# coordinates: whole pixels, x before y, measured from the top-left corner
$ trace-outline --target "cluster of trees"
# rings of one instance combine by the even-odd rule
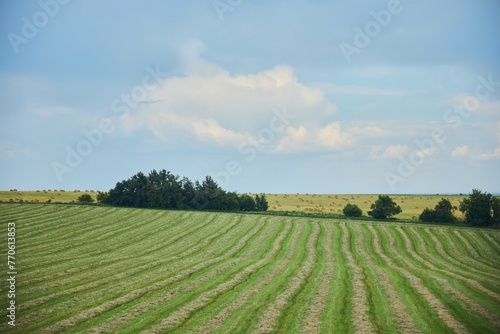
[[[391,197],[387,195],[379,195],[378,199],[371,205],[371,211],[368,211],[367,214],[372,217],[378,219],[386,219],[396,215],[402,212],[401,207],[395,203]]]
[[[419,220],[426,222],[451,223],[455,223],[457,220],[453,212],[458,208],[452,206],[451,202],[447,199],[442,198],[435,207],[434,209],[425,208],[419,217]]]
[[[483,226],[500,225],[500,200],[498,197],[494,197],[490,194],[474,188],[469,197],[461,201],[458,209],[465,215],[465,223],[475,226]]]
[[[225,191],[208,175],[203,182],[193,182],[185,177],[181,178],[163,169],[159,171],[153,170],[147,175],[140,172],[126,180],[117,183],[115,187],[108,192],[99,192],[96,199],[102,203],[115,206],[120,206],[144,208],[179,209],[188,210],[246,211],[266,211],[269,206],[264,194],[253,197],[249,195]]]
[[[378,199],[371,205],[370,209],[372,209],[366,213],[370,216],[377,219],[386,219],[398,214],[402,212],[401,207],[395,203],[391,197],[387,195],[379,195]],[[355,204],[348,203],[343,210],[343,215],[350,217],[360,217],[362,214],[362,210]]]
[[[483,226],[500,225],[500,199],[480,190],[473,189],[468,198],[461,201],[459,207],[453,206],[451,202],[447,199],[443,198],[438,202],[434,209],[425,208],[419,217],[419,220],[424,222],[445,223],[456,223],[463,220],[456,217],[454,213],[457,209],[464,214],[463,223],[474,226]],[[371,205],[371,210],[366,213],[375,219],[387,219],[402,212],[401,207],[395,203],[391,197],[387,195],[379,195],[378,199]],[[357,205],[349,203],[343,208],[343,215],[350,217],[361,217],[362,211]]]
[[[474,226],[483,226],[500,225],[500,199],[478,189],[473,189],[468,198],[466,198],[460,202],[458,209],[464,214],[464,223]],[[453,213],[457,208],[453,206],[448,200],[443,198],[436,206],[434,209],[426,208],[419,217],[420,221],[431,222],[437,222],[454,223],[458,221],[458,220]]]

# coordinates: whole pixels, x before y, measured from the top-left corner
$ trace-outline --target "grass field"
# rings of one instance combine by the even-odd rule
[[[447,226],[338,220],[328,220],[237,214],[112,208],[108,207],[37,204],[0,204],[0,220],[5,240],[1,242],[0,254],[6,254],[7,222],[16,222],[16,264],[18,273],[16,283],[16,332],[26,333],[299,333],[498,333],[500,329],[500,231]],[[1,284],[0,332],[8,332],[5,297],[8,284]]]
[[[341,213],[346,204],[350,203],[358,205],[363,211],[363,215],[366,217],[372,203],[377,200],[378,195],[369,195],[365,194],[357,195],[344,195],[340,194],[336,195],[304,194],[270,194],[266,196],[269,203],[269,210],[286,211],[330,212]],[[433,209],[442,198],[448,199],[453,205],[458,207],[460,200],[468,196],[450,195],[390,195],[393,200],[402,207],[402,213],[396,216],[402,219],[416,219],[426,207]],[[457,217],[462,217],[462,213],[457,210],[455,213]]]
[[[49,189],[45,190],[29,191],[19,190],[13,189],[9,191],[0,191],[0,202],[17,202],[21,201],[27,202],[44,203],[48,201],[55,202],[68,203],[73,201],[76,202],[78,197],[85,193],[89,194],[95,199],[97,192],[93,190],[71,190],[73,191],[59,189],[61,190],[54,189],[52,190]]]
[[[370,210],[370,205],[377,199],[378,195],[347,195],[293,194],[267,194],[267,199],[269,203],[269,210],[276,211],[297,211],[341,213],[344,206],[348,203],[357,204],[363,211],[363,215],[367,216],[367,211]],[[92,190],[86,190],[82,191],[76,190],[71,191],[57,190],[21,191],[0,191],[0,202],[6,202],[13,201],[18,203],[21,199],[25,202],[31,202],[44,203],[48,201],[55,202],[68,203],[72,201],[76,202],[78,197],[83,193],[89,193],[95,200],[96,191]],[[401,206],[403,212],[396,217],[402,219],[416,219],[425,208],[434,208],[441,198],[447,198],[453,205],[458,207],[459,201],[467,196],[449,195],[391,195],[397,204]],[[457,217],[462,217],[462,213],[457,210],[455,213]]]

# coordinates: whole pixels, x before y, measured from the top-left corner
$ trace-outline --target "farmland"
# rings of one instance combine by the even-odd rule
[[[500,329],[500,231],[496,230],[420,224],[299,218],[244,214],[134,209],[91,206],[36,204],[0,204],[0,219],[2,230],[6,231],[8,221],[16,224],[16,262],[18,272],[16,290],[16,333],[75,333],[79,332],[152,333],[393,333],[498,333]],[[5,296],[7,285],[1,284],[0,332],[8,331]],[[6,241],[0,243],[0,254],[7,254]],[[273,206],[273,195],[267,198]]]
[[[363,215],[366,216],[371,204],[377,199],[377,195],[373,194],[304,194],[266,194],[270,211],[295,211],[337,213],[341,214],[344,206],[348,203],[357,204],[363,211]],[[64,203],[76,202],[78,197],[84,193],[89,194],[95,199],[96,195],[96,191],[92,190],[64,190],[50,190],[27,191],[0,191],[0,202],[7,202],[11,201],[16,202],[44,203],[48,201]],[[402,213],[396,217],[400,219],[414,219],[419,216],[423,209],[427,207],[434,208],[441,198],[446,198],[455,206],[459,206],[459,201],[466,197],[458,195],[390,195],[402,209]],[[456,210],[455,214],[458,218],[463,216],[460,212]]]
[[[378,195],[362,194],[359,195],[353,194],[270,194],[266,196],[269,203],[269,210],[278,211],[304,211],[308,212],[341,213],[344,206],[349,203],[356,204],[362,209],[365,216],[370,209],[371,204],[377,200]],[[397,218],[404,219],[414,219],[419,216],[423,209],[427,208],[434,208],[437,203],[443,198],[448,199],[453,205],[458,207],[459,201],[464,199],[467,196],[453,195],[390,195],[394,200],[402,209],[402,213],[396,216]],[[458,217],[462,217],[461,213],[457,210],[454,214]]]

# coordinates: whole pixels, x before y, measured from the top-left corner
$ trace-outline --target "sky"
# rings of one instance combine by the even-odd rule
[[[108,190],[136,173],[162,169],[199,181],[210,175],[227,191],[279,193],[366,193],[374,194],[469,193],[474,187],[492,193],[500,193],[500,2],[496,0],[395,1],[255,0],[118,1],[42,0],[38,1],[0,1],[0,190],[81,189]]]

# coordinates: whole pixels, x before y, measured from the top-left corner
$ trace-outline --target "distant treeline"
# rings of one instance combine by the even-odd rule
[[[140,172],[127,179],[117,183],[115,187],[108,192],[99,192],[96,199],[102,203],[115,206],[170,209],[193,210],[240,211],[265,211],[269,208],[264,194],[253,197],[249,195],[225,191],[208,175],[202,183],[197,181],[193,182],[185,177],[181,178],[163,169],[159,171],[153,170],[147,176]]]

